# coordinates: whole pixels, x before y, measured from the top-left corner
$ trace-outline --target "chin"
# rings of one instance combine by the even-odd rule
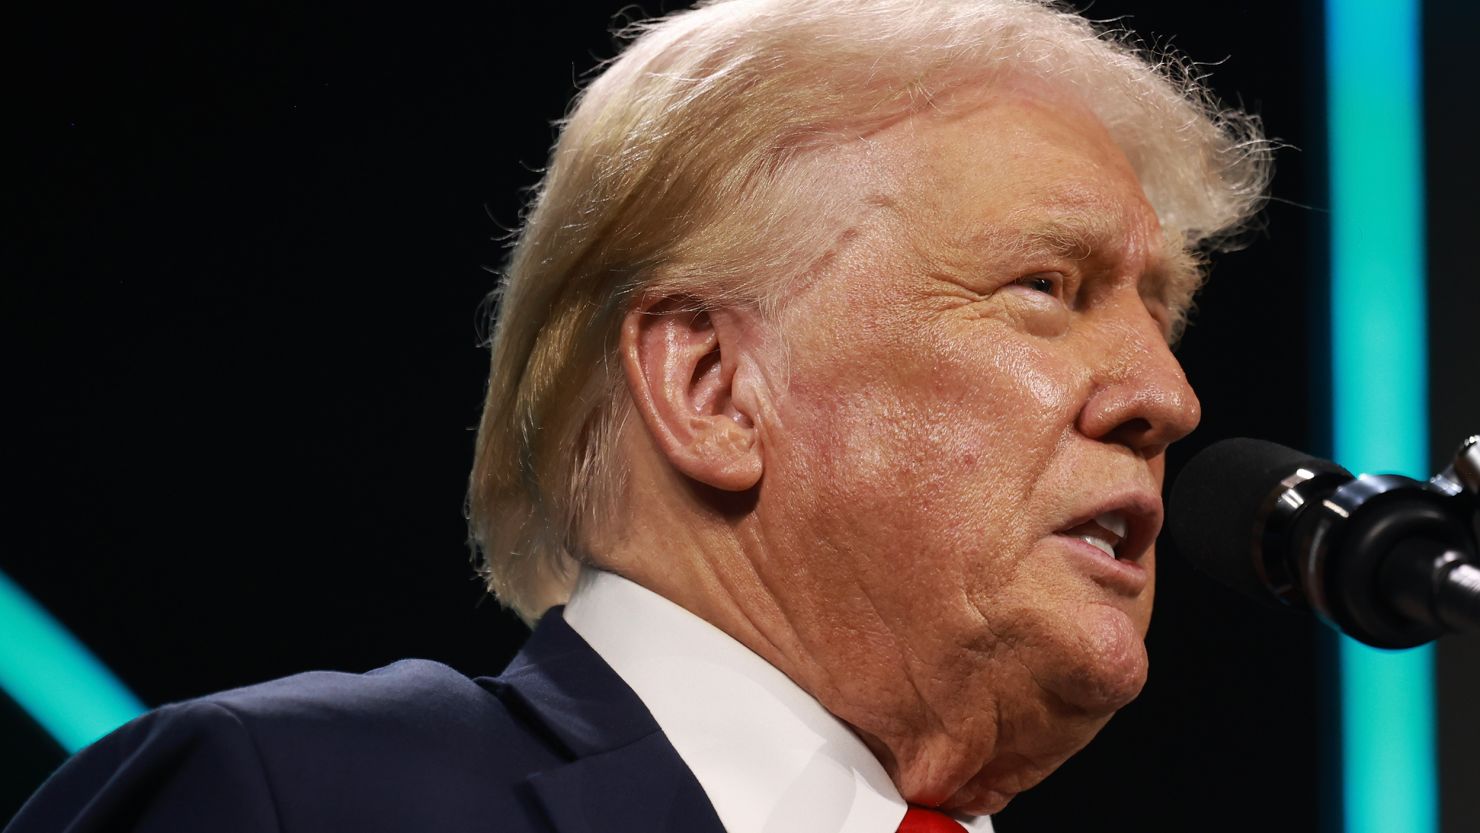
[[[1108,717],[1134,700],[1142,690],[1148,677],[1149,663],[1143,636],[1144,630],[1122,612],[1109,607],[1085,615],[1075,648],[1080,661],[1069,665],[1053,689],[1069,707],[1090,716]]]
[[[974,815],[989,815],[1002,811],[1017,795],[1037,785],[1088,744],[1118,711],[1138,696],[1147,680],[1148,664],[1142,629],[1134,618],[1117,608],[1097,606],[1077,617],[1078,628],[1039,658],[1046,661],[1038,670],[1053,669],[1041,678],[1048,683],[1039,693],[1047,695],[1037,719],[1024,724],[1008,750],[999,748],[992,759],[939,805],[946,810]]]

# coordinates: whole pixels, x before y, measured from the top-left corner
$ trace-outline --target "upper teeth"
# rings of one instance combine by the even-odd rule
[[[1119,512],[1108,512],[1096,517],[1092,522],[1115,536],[1115,541],[1108,540],[1100,535],[1092,533],[1077,536],[1082,540],[1099,549],[1112,558],[1116,558],[1115,544],[1124,539],[1127,531],[1127,523],[1123,514]]]
[[[1113,511],[1099,515],[1093,521],[1123,539],[1126,535],[1127,531],[1127,522],[1123,513],[1117,511]]]

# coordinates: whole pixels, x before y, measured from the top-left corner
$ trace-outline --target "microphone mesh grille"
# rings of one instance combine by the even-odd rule
[[[1167,525],[1175,548],[1201,570],[1230,587],[1264,602],[1272,598],[1255,567],[1255,546],[1262,532],[1260,515],[1269,499],[1275,494],[1281,481],[1302,467],[1315,471],[1343,471],[1336,464],[1275,443],[1249,438],[1236,438],[1217,442],[1193,457],[1184,467],[1171,491]]]

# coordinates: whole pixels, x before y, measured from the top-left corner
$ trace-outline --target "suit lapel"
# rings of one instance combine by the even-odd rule
[[[724,833],[708,797],[640,699],[580,636],[565,623],[557,607],[544,616],[522,651],[499,678],[479,680],[552,742],[570,762],[532,775],[527,783],[560,833],[612,833],[616,831]]]
[[[529,783],[557,830],[561,833],[612,833],[616,831],[641,831],[645,833],[724,833],[708,797],[662,733],[656,733],[616,750],[578,760],[561,768],[531,776]]]

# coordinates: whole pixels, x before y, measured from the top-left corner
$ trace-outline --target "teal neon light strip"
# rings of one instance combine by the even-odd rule
[[[1439,830],[1433,684],[1433,650],[1429,646],[1396,653],[1375,649],[1343,637],[1340,650],[1344,779],[1343,802],[1347,833],[1433,833]]]
[[[74,752],[146,710],[140,701],[63,627],[5,575],[0,572],[0,686],[69,752]]]
[[[1424,212],[1418,0],[1326,0],[1332,207],[1332,280],[1333,430],[1335,458],[1353,471],[1401,473],[1420,478],[1428,475]],[[1383,652],[1343,638],[1340,650],[1343,747],[1343,808],[1347,833],[1434,833],[1438,828],[1432,649]]]

